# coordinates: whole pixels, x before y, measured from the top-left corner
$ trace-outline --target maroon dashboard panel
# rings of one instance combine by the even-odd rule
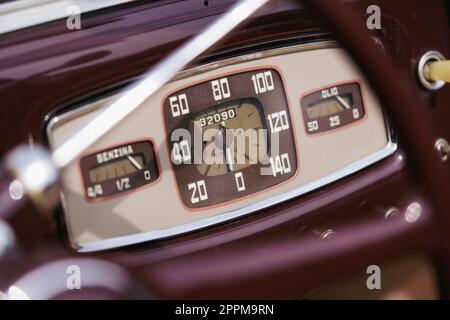
[[[83,16],[83,29],[76,31],[67,31],[65,21],[58,21],[0,36],[0,155],[22,142],[46,142],[43,130],[50,115],[73,108],[81,103],[113,92],[140,75],[183,41],[195,34],[230,6],[234,1],[213,1],[208,7],[201,1],[188,0],[132,4]],[[317,192],[231,223],[174,239],[117,250],[99,255],[144,272],[147,266],[175,257],[194,253],[213,254],[223,249],[251,245],[264,251],[271,239],[282,239],[287,233],[312,236],[312,242],[321,242],[320,234],[329,229],[337,229],[370,219],[384,219],[385,210],[393,206],[401,207],[412,192],[411,183],[404,169],[405,161],[398,152],[393,157],[355,175],[338,182]],[[402,5],[395,1],[377,0],[373,1],[355,1],[355,6],[364,9],[370,4],[381,5],[383,14],[383,29],[372,33],[375,41],[394,57],[401,77],[415,79],[415,66],[421,55],[429,49],[438,50],[449,57],[448,17],[443,1],[407,1]],[[213,50],[199,59],[198,63],[270,47],[314,41],[329,38],[323,27],[310,12],[288,1],[281,1],[260,11],[255,19],[238,30]],[[59,255],[68,253],[60,228],[48,227],[48,219],[40,217],[34,209],[26,207],[13,221],[18,237],[25,248],[36,250],[53,242]],[[431,108],[439,135],[450,140],[449,118],[450,88],[445,88],[437,93],[427,92],[414,80],[422,103]],[[258,110],[260,102],[252,100],[251,104]],[[339,275],[349,271],[342,270]]]

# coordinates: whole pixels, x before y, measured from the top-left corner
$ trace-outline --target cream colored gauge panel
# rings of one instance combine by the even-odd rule
[[[379,102],[345,52],[330,42],[272,50],[231,59],[185,71],[151,97],[138,109],[97,142],[82,158],[68,166],[62,174],[62,197],[66,224],[72,246],[79,252],[91,252],[174,236],[203,228],[248,214],[301,195],[362,169],[392,154],[397,147],[390,137]],[[109,97],[53,118],[48,127],[49,140],[53,150],[92,119],[115,97]],[[194,163],[194,156],[191,152],[194,142],[184,138],[172,139],[178,131],[186,133],[213,132],[208,143],[203,141],[205,148],[223,146],[223,154],[213,156],[224,159],[224,164]],[[249,130],[265,130],[270,138],[267,143],[254,143],[259,147],[269,148],[275,145],[274,134],[279,140],[277,157],[269,152],[260,157],[253,157],[247,147],[239,151],[231,142]],[[233,164],[238,157],[245,159],[243,164]]]

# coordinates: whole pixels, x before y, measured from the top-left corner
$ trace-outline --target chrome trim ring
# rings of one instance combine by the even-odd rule
[[[440,52],[436,51],[429,51],[423,55],[420,60],[418,66],[418,77],[420,81],[425,88],[429,90],[434,91],[441,89],[445,85],[445,81],[430,81],[427,79],[428,69],[428,63],[432,61],[442,61],[446,59]]]

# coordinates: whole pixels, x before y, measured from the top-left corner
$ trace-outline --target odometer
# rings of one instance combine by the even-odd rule
[[[232,74],[200,83],[178,90],[167,97],[164,102],[164,114],[171,160],[181,199],[184,205],[189,208],[203,208],[223,203],[253,194],[284,182],[294,176],[297,170],[297,157],[289,108],[281,76],[275,69],[259,69],[252,71]]]

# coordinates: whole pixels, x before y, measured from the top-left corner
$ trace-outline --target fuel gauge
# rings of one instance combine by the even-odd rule
[[[322,89],[309,94],[301,98],[301,105],[306,129],[309,134],[313,134],[322,133],[348,125],[364,118],[365,114],[365,109],[362,96],[360,84],[356,82],[352,82]]]
[[[82,158],[80,162],[86,197],[89,199],[98,199],[110,196],[127,191],[132,190],[155,181],[159,178],[159,172],[154,147],[152,141],[142,141],[114,147],[91,154]]]

